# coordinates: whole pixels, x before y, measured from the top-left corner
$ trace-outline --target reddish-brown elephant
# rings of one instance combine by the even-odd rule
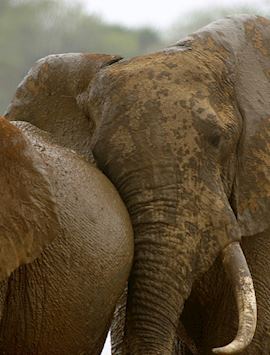
[[[0,353],[10,355],[40,354],[44,355],[81,354],[100,354],[111,322],[116,302],[126,286],[133,255],[133,235],[130,220],[125,207],[116,190],[107,178],[93,165],[73,151],[60,146],[46,133],[26,122],[9,122],[0,116],[0,234],[1,238],[0,259],[0,320]]]

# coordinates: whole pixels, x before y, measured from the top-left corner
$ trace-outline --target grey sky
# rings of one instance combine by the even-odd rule
[[[240,0],[170,0],[163,1],[151,0],[138,0],[134,1],[130,0],[76,0],[85,4],[90,13],[96,13],[100,15],[107,21],[119,23],[130,26],[152,25],[156,28],[164,29],[180,17],[192,10],[198,8],[209,7],[209,5],[229,5],[233,6],[240,5],[267,6],[268,0],[248,0],[244,1]]]

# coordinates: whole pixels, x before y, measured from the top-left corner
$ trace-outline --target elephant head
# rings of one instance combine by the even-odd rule
[[[270,153],[270,89],[269,81],[270,63],[270,21],[260,17],[242,15],[218,21],[202,29],[173,46],[159,52],[123,61],[110,61],[108,66],[96,66],[97,55],[87,57],[96,70],[86,90],[82,90],[72,99],[77,108],[78,120],[84,115],[85,121],[90,120],[94,129],[83,133],[83,137],[89,135],[97,163],[118,189],[130,213],[135,234],[135,255],[129,286],[124,340],[131,354],[171,354],[176,334],[176,329],[184,303],[190,293],[193,281],[209,268],[219,254],[223,255],[225,266],[233,281],[239,309],[239,329],[235,340],[226,347],[215,349],[216,353],[233,354],[243,350],[252,339],[256,325],[256,305],[252,281],[239,244],[241,237],[258,233],[269,227],[270,207],[269,159]],[[19,88],[8,110],[9,119],[17,119],[23,112],[23,119],[33,121],[32,105],[38,117],[44,107],[37,107],[27,84],[34,77],[31,71]],[[69,121],[60,111],[55,117],[61,117],[61,131],[72,143],[73,131],[68,131]],[[51,114],[43,114],[42,124],[46,124],[46,129],[51,130],[55,123],[50,121]],[[62,98],[57,95],[47,110],[54,109]],[[38,96],[46,95],[47,88],[38,91]],[[58,71],[51,79],[58,78]],[[50,57],[53,62],[59,57]],[[81,70],[79,61],[77,71]]]

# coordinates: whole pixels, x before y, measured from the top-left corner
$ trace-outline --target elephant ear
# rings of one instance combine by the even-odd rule
[[[58,220],[53,190],[49,177],[49,169],[18,128],[1,117],[0,120],[0,280],[5,278],[20,265],[31,262],[40,255],[43,250],[60,232],[60,226]]]
[[[79,108],[77,97],[80,97],[90,84],[96,73],[103,67],[111,64],[121,59],[121,57],[117,56],[98,54],[69,53],[69,54],[50,55],[40,60],[34,65],[18,87],[14,97],[5,114],[5,117],[10,120],[14,120],[27,121],[41,129],[49,132],[58,139],[58,143],[62,145],[73,149],[87,157],[90,151],[91,138],[94,127],[94,123],[86,112]]]
[[[253,16],[244,22],[244,38],[241,49],[237,54],[237,61],[236,96],[240,112],[243,119],[243,131],[242,140],[239,147],[240,151],[238,180],[236,189],[237,201],[237,216],[242,233],[242,235],[253,235],[263,231],[270,226],[270,21],[261,17],[257,17]]]

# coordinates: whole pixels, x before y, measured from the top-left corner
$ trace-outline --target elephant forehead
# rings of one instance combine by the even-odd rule
[[[245,22],[244,26],[246,39],[251,42],[252,46],[261,53],[261,55],[269,57],[270,55],[270,22],[268,19],[261,17],[256,17],[256,21],[255,21],[251,19]]]
[[[224,62],[216,56],[210,66],[204,64],[208,57],[197,50],[188,52],[180,53],[163,52],[126,61],[106,69],[99,78],[98,83],[95,83],[90,95],[90,106],[93,114],[97,121],[102,117],[103,122],[114,126],[118,125],[128,127],[134,131],[153,132],[156,128],[158,137],[163,132],[179,137],[182,133],[183,138],[194,136],[195,131],[191,131],[192,127],[205,133],[214,131],[223,134],[232,126],[238,127],[239,121],[234,112],[235,110],[232,100],[233,87],[231,82],[226,79],[226,75]],[[212,69],[211,65],[218,71],[217,75]]]
[[[165,51],[149,55],[133,58],[129,60],[123,61],[116,65],[108,67],[98,76],[98,80],[103,90],[107,93],[117,89],[118,93],[123,90],[128,91],[132,90],[138,94],[142,93],[145,96],[145,90],[151,89],[157,91],[162,87],[163,91],[158,93],[166,95],[174,93],[174,87],[171,87],[172,84],[188,86],[194,86],[194,83],[207,83],[216,80],[218,73],[223,70],[224,64],[221,59],[217,64],[218,58],[212,58],[212,63],[206,66],[205,61],[207,60],[206,55],[195,49],[187,52],[177,52]],[[216,78],[213,77],[213,71],[211,67],[215,67]]]

